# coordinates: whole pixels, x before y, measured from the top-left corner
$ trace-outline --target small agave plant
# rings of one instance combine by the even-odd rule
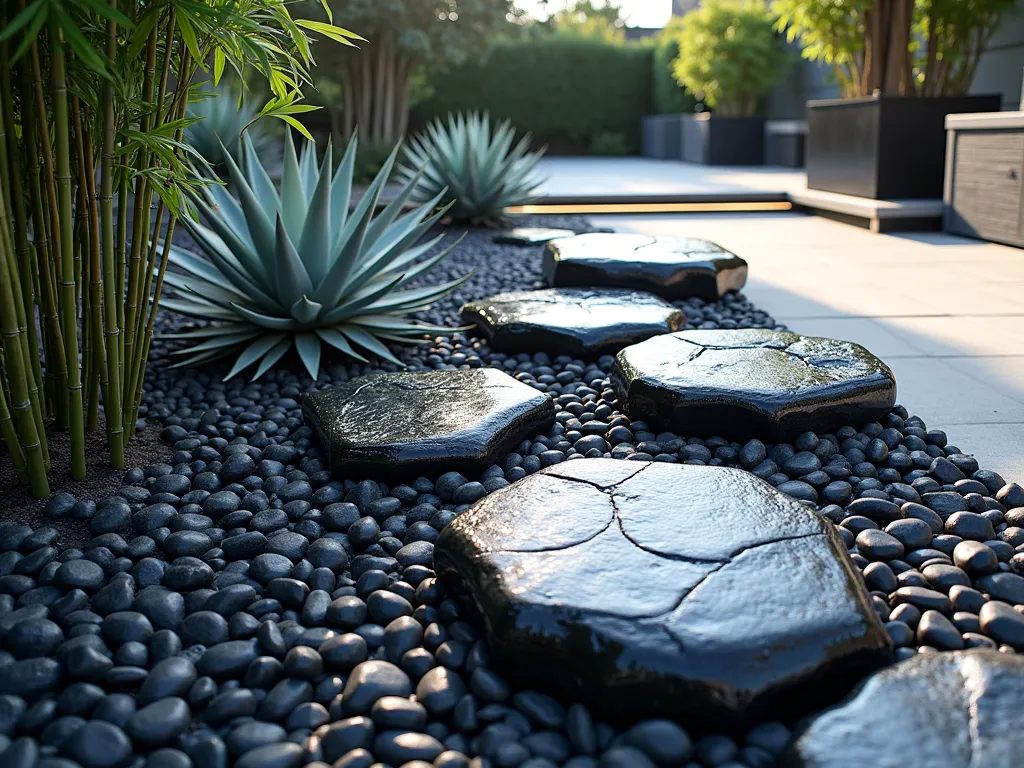
[[[532,172],[544,151],[528,152],[531,136],[525,135],[514,147],[515,130],[507,120],[500,123],[492,133],[489,116],[472,113],[458,116],[449,115],[447,125],[439,119],[429,123],[424,132],[411,138],[405,150],[405,164],[399,167],[399,178],[416,186],[415,200],[427,200],[439,195],[442,201],[452,204],[450,215],[454,220],[467,220],[475,224],[487,224],[501,221],[505,208],[531,203],[542,180]]]
[[[333,174],[330,143],[318,168],[314,142],[306,143],[299,161],[289,131],[286,136],[280,193],[274,186],[247,136],[243,141],[244,171],[227,155],[226,159],[237,200],[221,185],[207,185],[194,202],[207,225],[186,217],[181,221],[202,251],[200,255],[172,246],[168,260],[184,274],[167,271],[166,280],[180,295],[161,304],[188,316],[216,321],[208,326],[164,337],[193,339],[201,342],[177,353],[190,356],[181,365],[190,365],[241,350],[225,380],[258,363],[254,379],[263,375],[294,345],[309,375],[317,379],[323,342],[362,362],[366,352],[400,365],[383,341],[415,343],[426,335],[452,330],[416,322],[403,315],[424,309],[469,277],[424,287],[400,289],[445,259],[455,245],[421,260],[443,237],[443,233],[420,244],[421,237],[442,218],[446,209],[435,210],[444,191],[410,210],[404,210],[416,187],[410,182],[375,216],[378,200],[400,150],[397,146],[357,204],[350,210],[357,139],[351,139],[337,172]]]

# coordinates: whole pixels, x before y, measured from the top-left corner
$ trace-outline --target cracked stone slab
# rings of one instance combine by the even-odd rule
[[[610,382],[630,418],[644,420],[660,429],[687,435],[715,435],[742,441],[754,437],[777,441],[790,441],[805,431],[827,432],[846,424],[856,424],[882,419],[896,403],[896,380],[888,366],[858,344],[765,329],[693,330],[660,336],[626,348],[617,355]]]
[[[498,370],[486,369],[388,373],[362,377],[306,396],[302,406],[303,417],[318,436],[327,453],[332,471],[350,476],[366,475],[390,479],[401,479],[454,471],[477,474],[526,438],[547,429],[554,422],[555,408],[550,397]]]
[[[920,655],[872,675],[845,703],[814,718],[792,741],[779,763],[786,768],[860,768],[867,766],[910,768],[1008,768],[1024,765],[1024,728],[1020,727],[1024,704],[1024,658],[986,649]]]
[[[853,684],[891,659],[891,644],[840,538],[827,521],[752,475],[737,469],[603,459],[564,461],[490,494],[445,527],[434,547],[435,569],[445,585],[471,604],[481,620],[496,662],[516,679],[556,689],[612,718],[669,717],[732,731],[765,716],[776,719],[784,713],[802,714],[842,696]]]
[[[651,292],[671,301],[695,297],[708,301],[717,300],[728,292],[741,290],[747,278],[747,263],[743,259],[711,242],[693,238],[655,237],[624,233],[589,233],[550,242],[545,250],[543,272],[548,284],[555,287],[622,287]]]
[[[542,245],[555,239],[575,236],[575,231],[567,229],[534,227],[517,227],[497,233],[492,240],[497,243],[520,245]]]
[[[649,293],[624,289],[567,288],[498,294],[463,306],[460,314],[464,323],[477,325],[490,341],[493,349],[506,352],[535,351],[539,350],[581,358],[609,354],[656,335],[677,331],[685,325],[685,315],[665,301]]]

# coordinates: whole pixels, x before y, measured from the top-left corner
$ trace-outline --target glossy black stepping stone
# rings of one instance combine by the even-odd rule
[[[743,259],[709,241],[691,238],[651,237],[643,235],[622,233],[589,233],[548,243],[544,258],[543,270],[546,281],[554,287],[617,287],[648,291],[669,300],[677,300],[695,297],[708,301],[717,300],[730,291],[739,291],[746,282],[747,264]]]
[[[351,477],[366,475],[385,478],[406,478],[455,471],[467,473],[480,472],[527,437],[547,429],[553,423],[555,410],[550,397],[500,371],[485,369],[389,373],[357,378],[307,396],[302,408],[305,421],[315,430],[327,453],[332,471]]]
[[[896,402],[896,379],[888,367],[864,348],[849,342],[764,329],[737,330],[692,330],[656,337],[622,350],[617,356],[610,381],[628,416],[683,435],[716,435],[737,440],[756,438],[789,441],[806,431],[827,432],[846,424],[858,424],[883,418]]]
[[[764,716],[775,719],[838,699],[854,682],[890,660],[891,644],[841,540],[827,520],[741,469],[587,458],[554,465],[487,496],[444,528],[434,550],[435,569],[446,585],[479,611],[493,657],[520,681],[557,689],[607,716],[633,720],[646,714],[733,731]]]
[[[582,357],[593,357],[616,352],[622,348],[660,334],[676,331],[685,325],[685,316],[681,311],[652,294],[624,289],[598,289],[576,288],[518,292],[496,295],[462,306],[461,317],[466,323],[477,325],[489,339],[494,350],[507,352],[540,351]]]

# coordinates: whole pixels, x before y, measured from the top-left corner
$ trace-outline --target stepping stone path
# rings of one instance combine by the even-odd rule
[[[504,352],[535,352],[539,350],[581,358],[592,358],[607,354],[657,335],[677,331],[685,325],[685,314],[650,293],[620,289],[578,289],[553,289],[500,294],[462,306],[461,317],[466,323],[477,325],[490,341],[493,349]]]
[[[366,475],[395,479],[452,472],[479,473],[527,437],[547,429],[553,422],[555,410],[552,399],[496,369],[388,373],[363,377],[308,395],[303,404],[303,417],[318,435],[327,453],[331,469],[351,478]]]
[[[541,245],[558,238],[574,237],[576,233],[572,230],[552,228],[530,227],[517,227],[496,234],[492,240],[496,243],[523,245]]]
[[[825,519],[743,470],[597,458],[556,464],[490,495],[445,527],[434,547],[434,565],[440,579],[479,607],[495,661],[506,664],[516,679],[560,688],[574,700],[583,700],[606,716],[633,720],[646,714],[734,730],[765,716],[775,718],[838,698],[857,680],[891,660],[891,644],[840,538]]]
[[[545,252],[543,270],[546,281],[554,287],[622,287],[648,291],[671,301],[695,297],[714,302],[730,291],[739,291],[746,282],[747,264],[743,259],[711,242],[692,238],[655,238],[643,235],[620,233],[590,233],[550,242]]]
[[[780,764],[788,768],[851,768],[855,766],[897,766],[904,768],[1007,768],[1024,765],[1024,730],[1021,726],[1021,705],[1024,700],[1024,658],[989,650],[974,650],[921,655],[874,674],[847,703],[814,718],[789,747]]]
[[[807,431],[826,433],[845,424],[858,424],[884,418],[896,401],[896,379],[887,366],[861,346],[848,342],[764,329],[737,330],[692,330],[656,337],[622,350],[617,356],[611,379],[613,388],[629,416],[663,429],[691,435],[715,435],[737,440],[756,438],[786,442]]]

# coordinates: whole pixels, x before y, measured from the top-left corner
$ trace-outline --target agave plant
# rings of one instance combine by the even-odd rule
[[[453,203],[450,213],[453,219],[466,220],[476,224],[500,221],[505,208],[530,203],[542,179],[532,172],[544,151],[528,152],[531,136],[525,135],[514,147],[515,131],[508,120],[501,122],[492,133],[488,114],[448,116],[447,125],[438,118],[429,124],[424,132],[413,137],[404,151],[406,164],[399,167],[399,177],[406,183],[415,183],[416,189],[414,200],[426,200],[440,194],[443,201]]]
[[[357,142],[353,137],[333,177],[330,142],[318,169],[314,142],[307,142],[298,160],[289,130],[286,135],[280,192],[275,188],[247,136],[243,139],[244,171],[228,156],[226,160],[237,199],[221,185],[207,185],[194,203],[207,224],[185,217],[182,222],[202,251],[200,255],[172,246],[169,258],[184,274],[168,272],[165,280],[177,290],[179,298],[165,300],[163,305],[186,315],[216,321],[206,327],[166,336],[199,340],[200,344],[177,352],[190,356],[182,364],[191,365],[242,349],[225,380],[258,362],[254,380],[271,368],[293,345],[312,378],[318,377],[323,342],[358,360],[366,361],[363,351],[400,365],[383,341],[412,342],[449,330],[411,320],[403,315],[424,308],[466,280],[468,276],[441,284],[398,290],[438,264],[456,245],[422,259],[445,235],[418,242],[445,213],[446,208],[436,209],[443,192],[405,212],[415,184],[409,183],[375,216],[380,194],[395,162],[398,146],[355,206],[350,209]]]
[[[257,122],[245,128],[258,113],[258,108],[254,101],[239,101],[238,93],[222,80],[221,84],[199,92],[203,98],[189,104],[187,108],[187,116],[197,120],[185,128],[185,141],[196,150],[218,175],[223,176],[227,171],[224,151],[230,154],[236,164],[241,164],[240,137],[244,128],[261,157],[270,146],[272,140],[263,122]]]

